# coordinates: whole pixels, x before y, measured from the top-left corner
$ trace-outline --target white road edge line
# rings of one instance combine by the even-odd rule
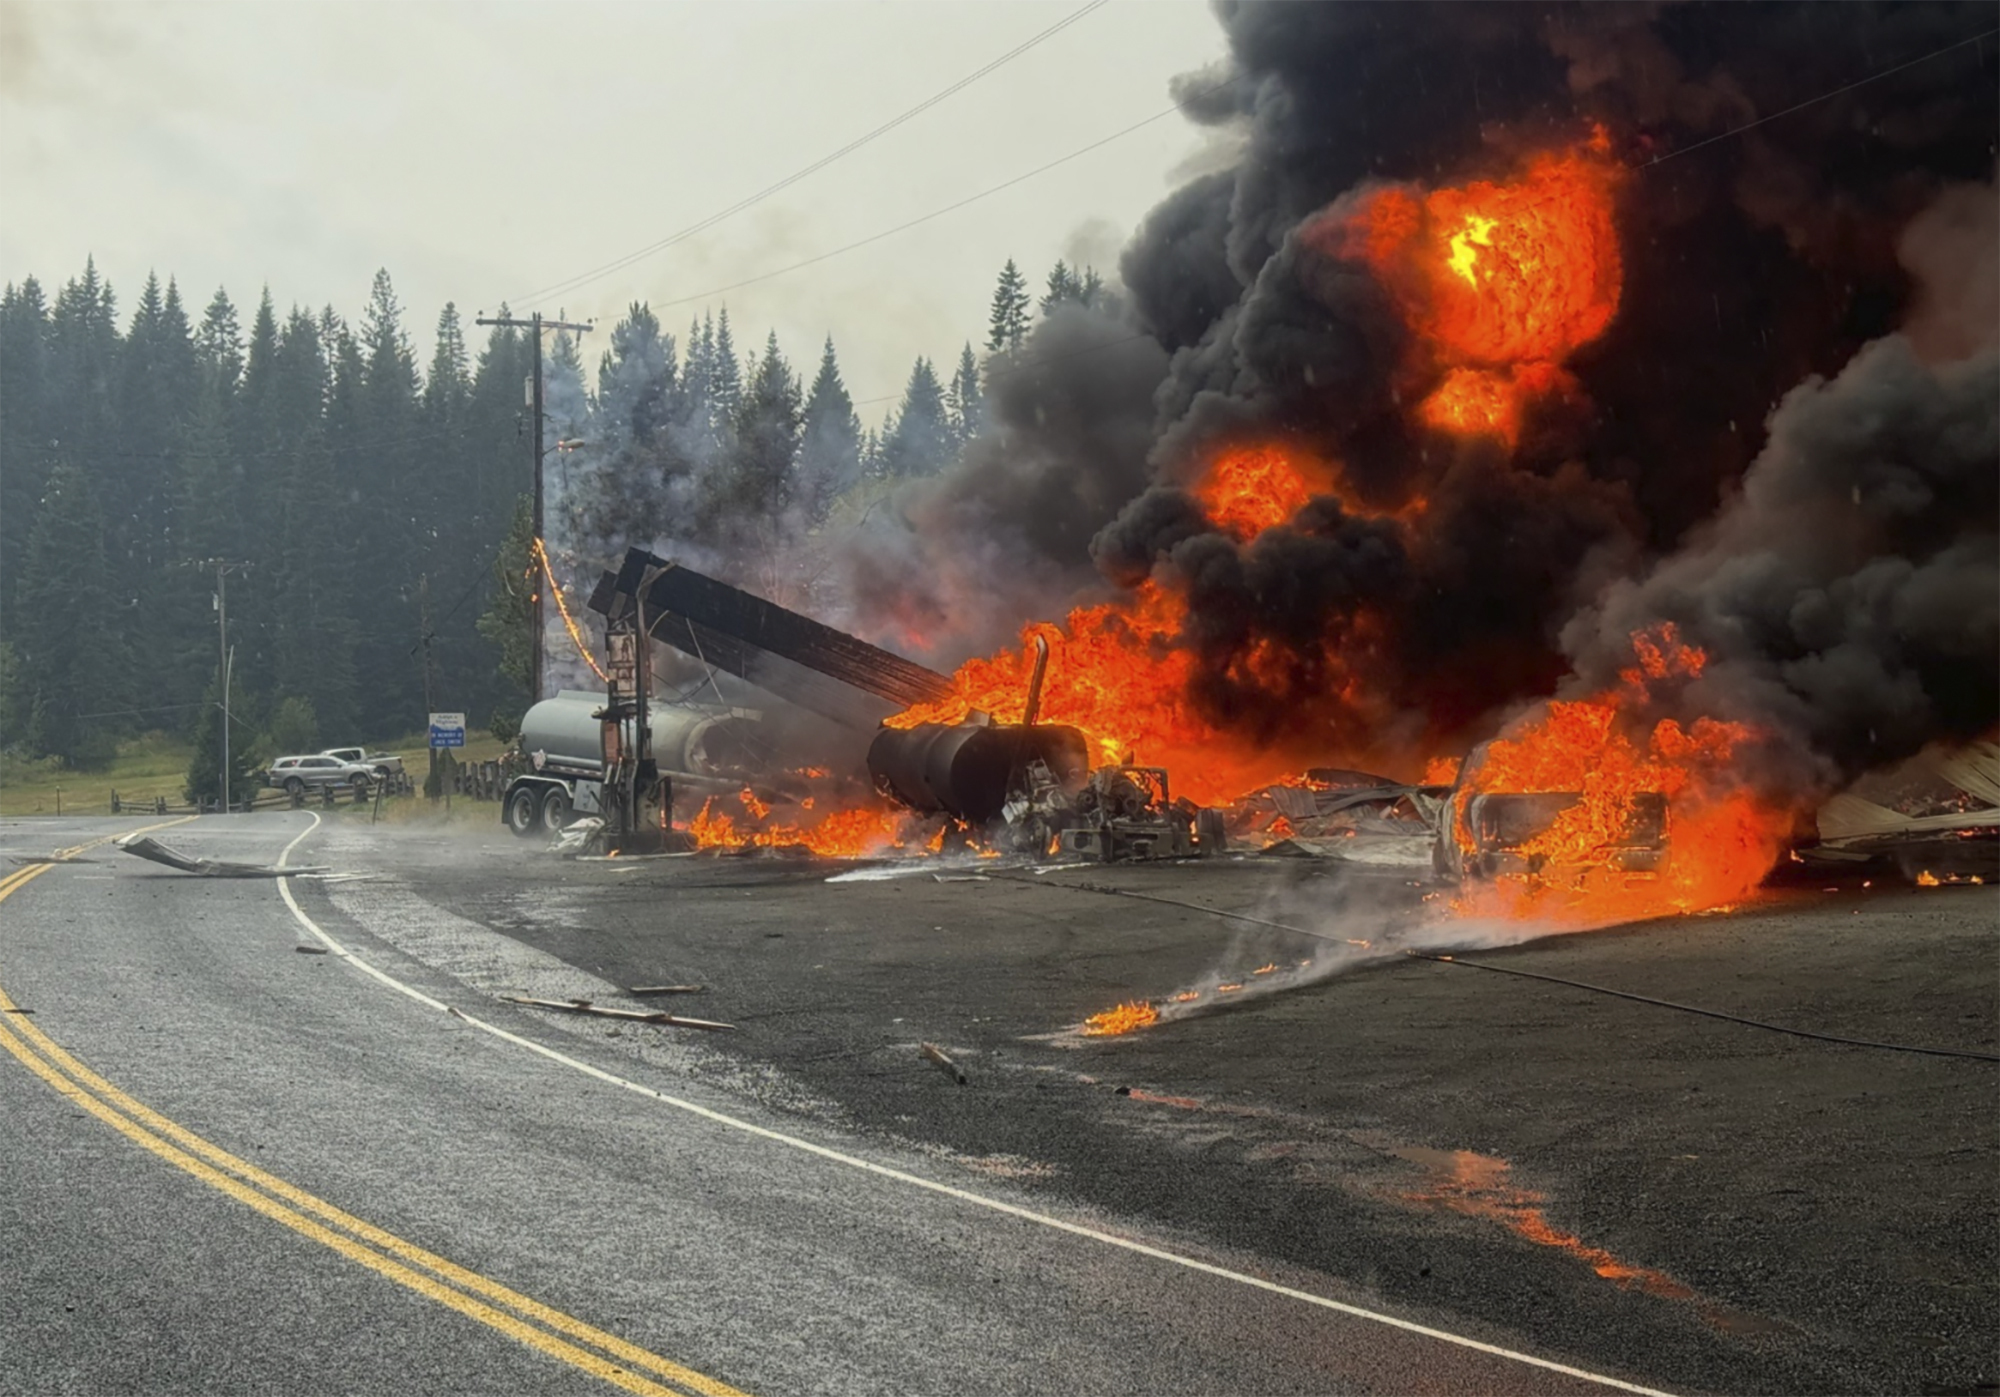
[[[1081,1225],[867,1160],[710,1109],[599,1068],[474,1017],[425,994],[368,963],[335,940],[300,908],[286,878],[275,879],[281,896],[295,918],[336,956],[392,989],[432,1009],[440,1010],[479,1030],[593,1078],[722,1126],[864,1172],[1007,1216],[1345,1315],[1642,1397],[1676,1397],[1669,1393],[1359,1307]],[[320,816],[308,811],[313,823],[285,846],[276,864],[285,866],[293,849],[318,829]]]

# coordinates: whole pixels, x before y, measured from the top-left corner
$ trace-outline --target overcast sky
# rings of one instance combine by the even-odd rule
[[[995,273],[1011,255],[1037,284],[1057,257],[1084,258],[1110,271],[1123,238],[1202,153],[1206,139],[1177,113],[963,210],[798,272],[713,296],[713,290],[864,238],[1035,168],[1170,107],[1168,78],[1221,57],[1221,30],[1199,2],[1115,0],[873,143],[713,229],[584,286],[536,302],[530,294],[645,247],[793,173],[1004,54],[1085,3],[818,0],[814,3],[216,3],[0,0],[0,276],[13,283],[32,272],[52,291],[94,254],[127,317],[148,269],[176,276],[195,313],[222,284],[248,318],[266,283],[282,311],[294,301],[358,316],[376,267],[389,268],[422,355],[445,301],[469,317],[503,302],[600,322],[585,348],[592,363],[627,303],[646,299],[677,334],[698,311],[727,303],[743,350],[774,326],[796,367],[809,374],[821,337],[833,333],[856,399],[896,395],[920,352],[949,367],[963,341],[981,339]]]

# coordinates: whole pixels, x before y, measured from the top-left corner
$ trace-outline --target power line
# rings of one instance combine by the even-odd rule
[[[546,296],[568,293],[704,231],[774,195],[869,144],[1036,47],[1107,4],[1110,0],[1089,0],[1083,6],[970,74],[937,92],[879,126],[804,167],[720,211],[644,247],[581,274],[551,284],[514,300],[529,304]]]
[[[809,267],[889,237],[966,207],[1094,151],[1178,112],[1228,84],[1222,83],[1196,93],[1142,120],[1039,166],[979,192],[890,228],[829,251],[780,268],[753,276],[701,293],[660,302],[662,309],[700,301]]]
[[[1640,174],[1665,161],[1737,135],[1969,45],[1977,45],[2000,34],[1999,26],[1836,88],[1782,110],[1669,153],[1635,167]],[[1226,81],[1198,92],[1178,104],[1121,131],[1007,182],[888,231],[782,269],[724,287],[721,291],[731,290],[810,265],[937,217],[1054,167],[1173,113],[1230,84]],[[1143,332],[1056,356],[1045,356],[1019,361],[1011,367],[1021,369],[1077,358],[1152,336]],[[856,407],[900,400],[900,392],[854,402]],[[664,302],[668,307],[706,296]]]
[[[1042,355],[1008,362],[998,376],[1005,376],[1029,369],[1054,364],[1100,352],[1138,341],[1154,338],[1150,331],[1140,331],[1097,344],[1059,354]],[[852,402],[855,407],[900,400],[900,392]]]
[[[1956,42],[1917,58],[1878,72],[1756,120],[1655,158],[1639,168],[1643,170],[1734,136],[1910,68],[1925,63],[1968,45],[1978,45],[2000,33],[2000,26]]]

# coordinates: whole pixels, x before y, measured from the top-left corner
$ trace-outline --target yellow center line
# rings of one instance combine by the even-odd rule
[[[683,1389],[710,1397],[746,1397],[739,1390],[589,1325],[380,1229],[234,1156],[138,1102],[83,1065],[26,1018],[17,1016],[18,1007],[0,988],[0,1046],[54,1089],[160,1158],[278,1222],[423,1295],[628,1391],[679,1397]],[[0,902],[55,865],[41,862],[0,880]],[[589,1344],[628,1367],[555,1336],[548,1329]],[[671,1389],[626,1369],[641,1368],[678,1385]],[[488,1299],[517,1312],[511,1315],[484,1302]],[[426,1276],[404,1261],[434,1273]]]

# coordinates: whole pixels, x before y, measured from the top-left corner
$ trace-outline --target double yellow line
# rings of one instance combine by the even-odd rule
[[[47,1036],[0,988],[0,1046],[60,1094],[146,1150],[237,1201],[389,1279],[542,1352],[630,1392],[675,1397],[746,1397],[739,1390],[593,1327],[380,1229],[226,1152],[138,1102],[90,1070]],[[0,879],[0,902],[55,865],[41,862]],[[92,845],[59,852],[66,859]]]

